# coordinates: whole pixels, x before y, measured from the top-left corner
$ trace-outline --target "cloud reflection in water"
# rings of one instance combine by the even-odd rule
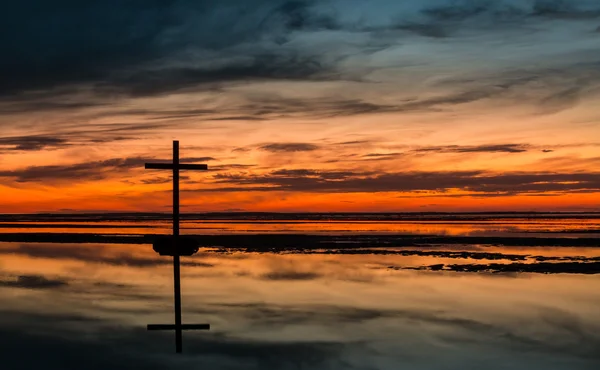
[[[60,369],[140,368],[151,369],[179,368],[200,369],[457,369],[483,367],[491,369],[590,369],[600,365],[600,320],[596,312],[600,301],[600,281],[596,275],[500,275],[389,270],[380,266],[398,263],[408,257],[393,255],[334,255],[205,253],[184,260],[190,263],[182,269],[184,322],[210,322],[211,332],[185,332],[183,356],[173,355],[173,333],[147,333],[145,323],[172,322],[171,270],[167,259],[162,263],[139,262],[157,259],[149,247],[122,245],[45,245],[0,243],[2,253],[0,293],[4,299],[0,311],[0,346],[7,369],[53,368]],[[25,351],[35,352],[37,356],[24,356]]]

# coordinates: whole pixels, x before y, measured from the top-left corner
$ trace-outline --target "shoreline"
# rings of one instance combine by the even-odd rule
[[[486,236],[453,236],[398,234],[375,234],[371,235],[363,234],[318,235],[312,234],[280,234],[257,233],[253,234],[185,235],[196,240],[204,247],[277,249],[282,248],[319,249],[345,249],[391,247],[411,247],[441,245],[480,245],[537,247],[541,246],[556,247],[600,247],[600,238],[514,237]],[[0,233],[0,242],[33,242],[56,243],[95,243],[118,244],[152,244],[154,239],[169,234],[135,234],[131,235],[115,234],[75,233]]]

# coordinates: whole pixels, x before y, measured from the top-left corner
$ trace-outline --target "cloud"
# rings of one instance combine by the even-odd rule
[[[207,171],[216,172],[235,170],[239,170],[248,169],[257,166],[253,164],[237,164],[233,163],[235,164],[214,165],[210,165]]]
[[[134,157],[130,158],[118,158],[67,165],[30,166],[20,170],[0,171],[0,177],[15,177],[17,182],[45,182],[73,180],[100,180],[109,177],[116,172],[123,172],[135,168],[143,168],[144,163],[151,161],[151,159],[139,157]]]
[[[161,162],[170,163],[170,161],[143,157],[132,157],[130,158],[115,158],[98,161],[86,162],[75,164],[65,165],[32,166],[21,169],[5,171],[0,171],[0,178],[5,177],[10,177],[15,178],[17,182],[41,182],[45,183],[50,182],[71,181],[75,180],[84,181],[94,181],[108,178],[117,173],[125,173],[134,169],[143,169],[146,162]],[[185,157],[180,159],[181,163],[215,161],[216,159],[212,157]],[[159,183],[166,182],[165,178],[160,177],[156,178],[140,180],[144,183]],[[226,167],[226,165],[220,169],[231,168],[236,168],[235,165],[228,165],[234,167]],[[181,179],[185,180],[190,178],[182,175]]]
[[[37,136],[33,135],[31,136],[7,137],[0,138],[0,150],[3,147],[7,147],[11,150],[24,151],[34,151],[51,148],[59,148],[67,146],[67,140],[59,137],[42,136],[42,135]]]
[[[155,184],[161,184],[170,183],[174,180],[170,177],[159,177],[161,176],[157,177],[148,178],[140,180],[140,183],[148,185]],[[188,176],[184,176],[180,175],[179,177],[180,181],[186,181],[190,179],[190,177]]]
[[[105,83],[98,91],[105,94],[120,93],[126,93],[133,96],[140,96],[157,95],[210,84],[244,80],[254,80],[258,81],[267,79],[284,80],[306,80],[317,77],[319,73],[324,74],[325,66],[319,61],[310,57],[303,57],[296,55],[279,55],[267,54],[247,58],[249,61],[236,61],[224,62],[231,65],[203,69],[190,67],[182,68],[159,68],[155,70],[144,71]]]
[[[214,161],[218,160],[213,157],[182,157],[184,158],[180,158],[180,163],[199,162],[203,162]]]
[[[487,144],[489,145],[467,146],[452,145],[448,146],[426,147],[415,149],[414,152],[427,152],[450,153],[521,153],[529,150],[531,146],[524,144]]]
[[[0,152],[19,151],[35,151],[59,149],[75,146],[78,144],[101,143],[105,143],[132,139],[130,137],[111,135],[105,135],[99,136],[86,133],[73,133],[69,134],[63,133],[58,136],[36,135],[0,138]]]
[[[444,2],[440,5],[427,7],[421,12],[432,21],[445,22],[463,22],[477,18],[491,19],[502,22],[511,22],[535,19],[549,19],[580,20],[600,18],[600,6],[590,1],[538,0],[527,0],[519,2],[508,1],[483,2],[466,0],[457,2]]]
[[[350,141],[342,142],[338,143],[338,145],[360,145],[369,144],[373,143],[369,140],[352,140],[354,141]]]
[[[535,0],[531,14],[534,16],[558,19],[573,19],[577,20],[586,19],[595,19],[600,18],[600,6],[599,6],[593,2],[585,1],[581,2],[560,0]]]
[[[59,86],[87,83],[95,85],[99,92],[118,91],[136,95],[149,95],[172,91],[204,83],[263,78],[307,78],[327,68],[312,55],[292,48],[279,46],[296,30],[321,29],[332,23],[323,16],[313,15],[308,1],[254,0],[223,5],[208,1],[155,1],[127,4],[116,1],[100,1],[92,0],[77,8],[59,3],[50,8],[44,1],[35,1],[26,5],[13,3],[2,15],[3,30],[0,42],[4,47],[4,54],[11,56],[0,61],[5,77],[0,94],[12,94],[25,91],[51,90]],[[62,25],[57,29],[55,21]]]
[[[319,150],[319,146],[314,144],[306,143],[272,143],[270,144],[266,144],[259,147],[259,149],[275,153],[286,152],[299,152]]]
[[[0,280],[0,287],[13,287],[31,289],[51,289],[62,288],[68,285],[68,283],[66,280],[58,279],[53,279],[49,278],[39,275],[20,275],[15,278],[10,278],[6,280]]]
[[[16,102],[0,107],[12,111],[55,109],[77,109],[89,106],[110,106],[114,97],[165,95],[182,91],[213,91],[231,83],[242,84],[258,81],[367,81],[370,73],[382,68],[386,52],[405,45],[421,45],[432,41],[421,38],[459,38],[464,35],[457,30],[466,30],[476,35],[495,36],[499,28],[533,30],[532,22],[549,22],[558,18],[571,22],[592,20],[599,16],[600,6],[586,0],[562,1],[527,0],[522,2],[503,0],[493,2],[425,0],[414,4],[376,0],[368,6],[345,0],[310,1],[306,0],[251,0],[220,4],[205,0],[155,1],[126,4],[121,2],[92,0],[75,9],[62,3],[50,8],[41,0],[26,5],[12,4],[0,17],[0,24],[4,26],[0,41],[7,56],[0,63],[5,75],[0,93],[6,102]],[[274,106],[258,94],[249,94],[248,98],[260,102],[233,109],[195,109],[158,113],[156,119],[172,119],[220,113],[206,120],[262,120],[271,118],[264,112],[279,113],[291,112],[327,116],[390,112],[425,111],[497,97],[502,89],[479,87],[463,90],[458,85],[455,92],[390,104],[359,98],[347,98],[329,102],[319,98],[310,99],[294,109],[287,101]],[[574,82],[541,98],[540,104],[550,108],[558,101],[565,103],[577,101],[588,84]],[[583,69],[573,63],[566,68],[579,76]],[[361,57],[373,54],[373,49],[381,53],[368,61]],[[598,58],[589,56],[578,59],[592,63]],[[473,81],[483,77],[474,72]],[[477,49],[477,40],[469,39]],[[542,67],[531,68],[533,74]]]
[[[283,169],[279,170],[275,170],[270,173],[278,177],[287,178],[310,177],[323,179],[330,180],[342,180],[356,175],[356,173],[351,171],[322,171],[318,170],[298,169],[292,169],[288,170]],[[362,174],[373,174],[370,172],[366,172]]]
[[[362,156],[364,162],[365,161],[380,161],[397,159],[403,153],[369,153]]]
[[[515,173],[491,174],[481,171],[431,172],[417,171],[413,172],[391,173],[348,172],[303,170],[290,171],[274,171],[266,175],[234,174],[223,173],[213,176],[216,184],[235,185],[231,187],[217,187],[199,191],[284,191],[317,192],[413,192],[423,191],[444,192],[454,189],[480,194],[510,195],[530,193],[600,191],[600,173]]]

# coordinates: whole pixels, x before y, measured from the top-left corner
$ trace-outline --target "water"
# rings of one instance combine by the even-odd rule
[[[139,368],[158,369],[501,369],[600,369],[600,273],[505,272],[496,267],[474,272],[458,272],[447,267],[457,265],[594,263],[600,256],[598,246],[572,246],[460,244],[409,246],[382,245],[378,247],[305,249],[283,248],[274,252],[218,246],[204,247],[195,256],[182,258],[183,319],[185,323],[211,323],[211,331],[184,332],[184,355],[174,355],[174,333],[146,332],[147,323],[173,323],[171,258],[156,255],[149,244],[13,242],[0,242],[0,351],[4,368],[117,369]],[[529,220],[496,222],[401,221],[385,223],[370,221],[337,222],[308,220],[290,223],[211,220],[209,224],[189,220],[189,234],[201,234],[217,225],[223,234],[242,234],[251,239],[256,232],[298,233],[377,237],[396,233],[478,236],[495,236],[540,234],[568,240],[598,236],[596,219]],[[47,233],[158,234],[168,231],[166,221],[98,221],[92,229],[72,220],[62,220],[59,225],[25,228],[3,227],[2,233]],[[444,264],[439,272],[426,267]]]

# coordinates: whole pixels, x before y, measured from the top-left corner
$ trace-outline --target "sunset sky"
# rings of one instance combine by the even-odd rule
[[[0,85],[0,213],[94,211],[169,211],[171,183],[168,171],[143,170],[145,161],[170,160],[172,140],[180,140],[182,161],[209,164],[209,172],[182,174],[182,211],[507,211],[600,211],[600,2],[596,0],[322,0],[126,1],[120,0],[52,1],[11,2],[0,7],[1,80]]]

